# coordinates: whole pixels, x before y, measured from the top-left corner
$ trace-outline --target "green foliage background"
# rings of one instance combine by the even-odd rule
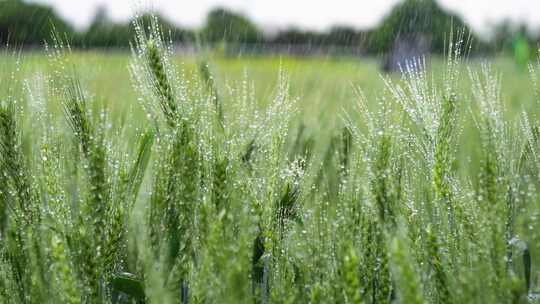
[[[525,36],[527,42],[533,44],[537,42],[538,38],[534,30],[527,30],[524,26],[514,25],[504,21],[493,28],[493,38],[488,41],[485,37],[477,36],[459,16],[442,8],[436,0],[406,0],[399,3],[372,29],[358,30],[345,25],[335,26],[323,32],[304,30],[292,27],[283,29],[270,36],[264,34],[264,30],[240,13],[219,7],[212,9],[206,17],[204,25],[199,29],[182,28],[174,25],[170,20],[157,16],[165,34],[170,34],[170,38],[176,43],[197,44],[210,44],[211,46],[222,47],[222,43],[259,46],[307,45],[357,48],[365,53],[379,55],[391,50],[397,38],[419,35],[427,38],[434,53],[443,54],[449,32],[467,31],[474,38],[471,53],[488,53],[511,50],[512,42],[518,35]],[[129,42],[133,39],[132,20],[121,23],[111,21],[103,7],[99,9],[89,27],[81,31],[77,31],[63,20],[49,7],[19,0],[0,1],[0,43],[4,45],[8,42],[21,47],[40,46],[48,39],[53,28],[67,37],[73,47],[88,48],[129,48]]]

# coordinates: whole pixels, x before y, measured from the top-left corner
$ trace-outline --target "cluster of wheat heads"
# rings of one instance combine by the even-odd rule
[[[17,83],[14,77],[3,80],[0,94],[0,303],[482,303],[524,303],[536,301],[536,250],[540,250],[538,228],[540,167],[538,157],[540,121],[525,109],[517,119],[509,118],[501,97],[499,76],[488,66],[464,72],[460,44],[451,45],[444,75],[431,75],[423,60],[409,63],[400,81],[386,80],[386,90],[377,101],[370,101],[358,90],[358,112],[344,114],[344,128],[326,141],[300,123],[297,128],[295,99],[290,97],[287,75],[280,71],[274,94],[264,109],[258,104],[249,77],[219,93],[210,68],[202,62],[200,76],[188,76],[172,63],[172,50],[156,25],[133,24],[137,33],[130,66],[131,77],[148,121],[138,123],[129,113],[119,119],[110,116],[107,106],[85,89],[84,80],[70,61],[69,49],[56,35],[46,49],[52,71]],[[461,148],[463,136],[478,143],[471,150]],[[65,117],[58,118],[48,110],[60,104]],[[470,90],[460,88],[458,80],[467,76]],[[469,153],[478,165],[474,166],[460,155]],[[538,71],[531,65],[532,89]]]

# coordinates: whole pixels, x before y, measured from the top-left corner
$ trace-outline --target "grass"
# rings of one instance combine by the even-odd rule
[[[172,53],[155,26],[148,32],[136,24],[138,35],[131,54],[70,53],[59,39],[53,39],[45,54],[0,55],[0,198],[0,303],[527,303],[536,301],[538,289],[539,229],[538,100],[534,83],[540,67],[532,63],[530,74],[518,72],[505,57],[488,64],[453,53],[447,58],[435,58],[423,70],[410,69],[403,75],[378,75],[376,61],[365,59],[219,58],[179,58]]]

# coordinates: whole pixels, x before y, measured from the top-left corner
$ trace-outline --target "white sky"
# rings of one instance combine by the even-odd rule
[[[31,0],[37,2],[46,3],[52,5],[58,13],[80,28],[89,24],[93,17],[98,6],[102,5],[108,8],[110,16],[115,20],[127,20],[132,14],[135,7],[141,7],[135,4],[141,2],[156,9],[170,20],[179,25],[194,27],[202,24],[209,9],[219,5],[244,13],[259,25],[273,27],[282,27],[293,25],[303,28],[321,30],[326,29],[333,25],[349,25],[359,28],[364,28],[375,25],[399,0]],[[504,19],[508,19],[526,23],[536,28],[540,28],[540,0],[438,0],[442,6],[459,14],[478,31],[484,31],[490,25]]]

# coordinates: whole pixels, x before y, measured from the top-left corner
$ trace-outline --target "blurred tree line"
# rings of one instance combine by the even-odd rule
[[[6,1],[0,1],[0,42],[4,45],[10,42],[10,44],[21,44],[30,45],[41,44],[45,39],[50,37],[53,27],[59,32],[64,32],[69,34],[73,33],[73,28],[66,22],[57,16],[53,9],[45,5],[33,4],[28,4],[18,0],[8,0]]]
[[[457,32],[463,29],[470,32],[466,23],[458,16],[442,9],[434,0],[405,0],[392,9],[379,25],[372,29],[364,31],[345,26],[336,26],[325,32],[306,31],[295,28],[283,29],[271,35],[263,32],[257,25],[241,14],[222,8],[216,8],[209,12],[202,28],[198,30],[180,28],[164,18],[157,16],[164,32],[176,43],[201,43],[213,45],[220,45],[227,43],[273,45],[303,45],[330,46],[357,48],[368,54],[376,54],[385,53],[390,50],[397,39],[414,35],[423,37],[429,41],[431,51],[435,53],[443,53],[450,31]],[[84,48],[98,47],[128,48],[134,33],[130,21],[120,23],[112,21],[104,8],[99,8],[89,27],[84,31],[78,31],[60,17],[49,7],[20,0],[0,0],[0,43],[23,46],[38,46],[48,39],[53,29],[70,37],[72,46]],[[531,33],[523,26],[517,26],[505,21],[493,27],[491,39],[480,38],[471,33],[474,42],[472,52],[498,52],[511,49],[513,41],[518,36],[532,44],[538,44],[540,37]]]

